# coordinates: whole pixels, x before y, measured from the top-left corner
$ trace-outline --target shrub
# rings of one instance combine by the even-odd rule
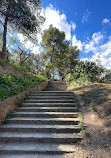
[[[10,96],[12,96],[18,94],[18,93],[23,91],[29,88],[36,86],[37,84],[47,80],[47,78],[43,78],[45,77],[39,75],[27,74],[23,77],[20,77],[13,74],[4,74],[0,73],[0,100],[3,100]]]

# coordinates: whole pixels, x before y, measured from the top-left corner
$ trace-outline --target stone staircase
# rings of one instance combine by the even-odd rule
[[[21,155],[23,155],[19,157],[25,157],[30,154],[30,158],[35,155],[36,158],[40,157],[40,155],[44,155],[43,157],[46,158],[46,156],[45,155],[52,154],[51,157],[55,157],[53,156],[56,155],[67,153],[73,153],[75,150],[75,144],[79,141],[81,141],[82,137],[80,134],[81,129],[79,125],[80,122],[78,117],[78,113],[75,107],[75,100],[74,96],[72,92],[62,91],[42,91],[40,92],[35,92],[31,93],[28,99],[23,102],[21,107],[19,107],[13,115],[13,117],[7,120],[7,124],[2,125],[0,128],[0,158],[10,158],[16,158],[16,156]],[[39,155],[38,157],[37,157],[38,153]]]

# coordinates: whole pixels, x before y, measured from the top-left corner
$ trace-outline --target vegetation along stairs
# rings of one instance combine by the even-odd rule
[[[82,137],[80,134],[81,129],[79,123],[80,125],[79,117],[78,119],[79,112],[77,112],[75,105],[75,98],[73,93],[72,92],[64,91],[42,91],[38,92],[34,92],[29,95],[28,99],[23,102],[21,107],[19,107],[13,115],[13,117],[8,119],[6,124],[2,125],[0,128],[0,155],[5,155],[24,154],[35,154],[33,155],[40,154],[51,154],[55,155],[56,154],[73,153],[75,149],[75,143],[81,141]]]

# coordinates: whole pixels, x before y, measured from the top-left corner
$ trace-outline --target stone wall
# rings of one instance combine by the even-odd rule
[[[40,84],[38,84],[38,85],[23,92],[19,93],[19,94],[12,97],[6,99],[5,101],[1,102],[0,103],[0,122],[1,124],[6,115],[10,110],[12,110],[16,109],[18,105],[17,102],[18,99],[23,99],[26,94],[31,92],[34,91],[42,91],[47,85],[49,81],[45,81],[47,82],[44,82]]]

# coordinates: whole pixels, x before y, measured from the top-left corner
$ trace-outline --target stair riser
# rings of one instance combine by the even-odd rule
[[[16,155],[24,154],[28,154],[26,155],[33,154],[44,154],[49,155],[47,154],[52,155],[57,155],[67,153],[72,153],[75,151],[71,152],[73,151],[61,151],[63,150],[60,151],[56,150],[58,151],[53,150],[55,151],[52,150],[48,151],[41,151],[37,150],[39,151],[35,150],[2,150],[1,152],[0,150],[0,154],[9,154],[7,155],[12,154],[18,154]],[[37,158],[39,158],[38,156]],[[45,157],[44,156],[44,158],[45,158]]]
[[[47,114],[43,113],[45,114],[13,114],[14,117],[25,117],[38,118],[60,118],[58,117],[65,118],[74,118],[78,117],[78,114],[49,114],[45,113]]]
[[[36,124],[41,125],[39,124],[50,125],[78,125],[79,123],[79,121],[58,121],[60,120],[56,121],[51,121],[53,120],[47,121],[45,121],[41,120],[43,121],[39,120],[41,121],[27,120],[11,120],[7,121],[7,123],[16,124],[22,124],[20,123],[25,124]]]
[[[38,97],[36,96],[32,96],[28,97],[28,99],[32,100],[30,99],[35,100],[57,100],[55,99],[60,100],[75,100],[75,98],[74,97],[70,97],[69,95],[69,97],[65,96],[67,97],[60,96],[62,97],[58,96],[53,96],[47,97],[49,96],[42,96],[44,97],[40,96]]]
[[[43,132],[48,133],[46,132],[50,133],[48,132],[53,133],[53,132],[56,133],[56,132],[59,133],[78,133],[82,130],[79,128],[75,129],[67,128],[63,129],[63,128],[56,129],[58,128],[3,128],[2,127],[1,132]]]
[[[61,95],[59,96],[64,95],[69,95],[67,96],[71,95],[74,96],[73,92],[69,92],[63,91],[59,92],[61,91],[57,92],[59,91],[43,91],[39,92],[35,91],[30,94],[31,95],[35,94],[40,95],[46,94],[49,95]]]
[[[15,111],[20,112],[77,112],[77,110],[75,109],[18,109]]]
[[[24,103],[74,103],[74,100],[25,100]]]
[[[37,93],[39,94],[36,93],[32,93],[34,94],[30,94],[29,97],[32,96],[51,96],[49,97],[53,96],[57,96],[64,97],[62,96],[69,97],[74,97],[74,95],[72,94],[65,94],[53,93],[45,93],[41,94],[43,93]]]
[[[29,103],[23,103],[22,106],[29,107],[36,107],[34,106],[41,107],[74,107],[76,106],[72,103],[64,103],[66,104],[60,103],[62,104],[58,103],[57,104],[55,103],[42,103],[44,104],[38,103],[31,103],[33,104]]]
[[[32,142],[47,143],[75,143],[81,140],[83,138],[38,138],[26,137],[22,138],[24,137],[3,137],[5,138],[1,137],[0,138],[0,142],[8,142],[6,141],[13,142]]]

